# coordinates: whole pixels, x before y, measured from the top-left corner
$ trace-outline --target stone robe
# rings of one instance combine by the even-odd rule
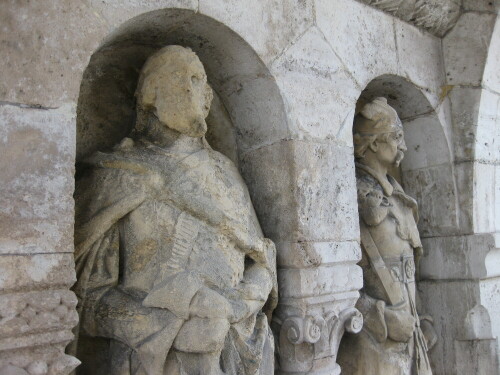
[[[369,233],[380,254],[401,297],[401,301],[394,306],[390,302],[384,287],[373,267],[364,248],[360,265],[363,269],[364,287],[360,292],[361,296],[356,306],[362,313],[364,318],[364,329],[357,335],[346,334],[342,342],[338,360],[342,368],[342,373],[348,375],[432,375],[427,354],[427,341],[420,327],[420,318],[417,312],[417,299],[415,281],[415,253],[420,252],[422,247],[417,226],[418,217],[416,201],[405,194],[401,186],[391,176],[387,176],[389,183],[369,167],[357,164],[357,180],[360,227],[362,238]],[[411,314],[415,319],[412,337],[406,341],[396,339],[401,333],[396,329],[391,330],[386,321],[385,312],[386,308]]]
[[[121,143],[128,144],[108,154],[98,152],[87,161],[87,171],[77,184],[75,196],[76,206],[75,257],[78,279],[74,289],[79,298],[80,326],[80,339],[92,342],[95,337],[110,341],[108,360],[114,365],[109,368],[102,364],[102,374],[192,374],[188,364],[190,356],[221,351],[221,365],[226,374],[267,374],[273,367],[273,345],[267,318],[261,310],[267,300],[265,308],[270,313],[276,304],[275,248],[272,242],[263,236],[246,187],[233,163],[208,147],[192,154],[175,153],[146,142],[133,145],[128,142]],[[200,318],[192,314],[190,306],[194,296],[203,288],[218,293],[230,301],[235,310],[247,311],[246,318],[236,323],[230,323],[222,310],[220,317]]]

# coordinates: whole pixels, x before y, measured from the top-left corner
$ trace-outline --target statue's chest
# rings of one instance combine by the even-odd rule
[[[157,279],[162,277],[170,272],[185,271],[191,271],[196,273],[203,279],[222,288],[235,287],[243,277],[245,255],[236,247],[234,243],[207,222],[193,216],[167,201],[160,199],[152,199],[145,202],[125,218],[121,224],[122,250],[124,258],[123,267],[123,274],[127,284],[133,288],[147,291]]]

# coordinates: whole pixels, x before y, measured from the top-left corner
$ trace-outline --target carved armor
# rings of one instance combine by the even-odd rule
[[[346,335],[340,355],[340,361],[345,374],[424,375],[432,374],[427,354],[428,342],[422,331],[416,304],[417,300],[415,282],[415,257],[421,250],[421,244],[417,227],[417,205],[414,199],[406,195],[397,181],[390,176],[383,180],[373,169],[357,163],[358,206],[359,205],[362,254],[360,265],[363,269],[364,283],[360,299],[356,306],[363,314],[365,322],[362,332],[358,335]]]

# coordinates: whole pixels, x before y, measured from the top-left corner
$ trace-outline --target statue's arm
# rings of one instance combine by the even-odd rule
[[[118,338],[123,342],[133,341],[137,324],[142,325],[145,321],[158,320],[155,316],[165,314],[161,312],[150,313],[152,309],[142,306],[139,298],[128,294],[120,288],[119,281],[120,257],[120,220],[139,206],[147,197],[151,186],[148,175],[133,173],[119,169],[105,168],[96,168],[78,182],[75,194],[76,210],[76,223],[75,240],[76,246],[75,257],[78,279],[74,289],[80,300],[81,327],[88,335]],[[150,322],[151,326],[157,329],[159,323]],[[151,330],[145,329],[145,334]]]
[[[358,188],[357,192],[358,198],[358,205],[360,218],[369,226],[375,226],[380,224],[387,217],[389,210],[389,203],[387,199],[383,194],[383,192],[367,182],[358,180]]]

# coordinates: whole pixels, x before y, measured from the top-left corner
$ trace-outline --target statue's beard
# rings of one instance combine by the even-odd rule
[[[398,151],[396,156],[395,159],[394,164],[396,167],[400,167],[399,166],[404,157],[404,153],[402,151]]]

